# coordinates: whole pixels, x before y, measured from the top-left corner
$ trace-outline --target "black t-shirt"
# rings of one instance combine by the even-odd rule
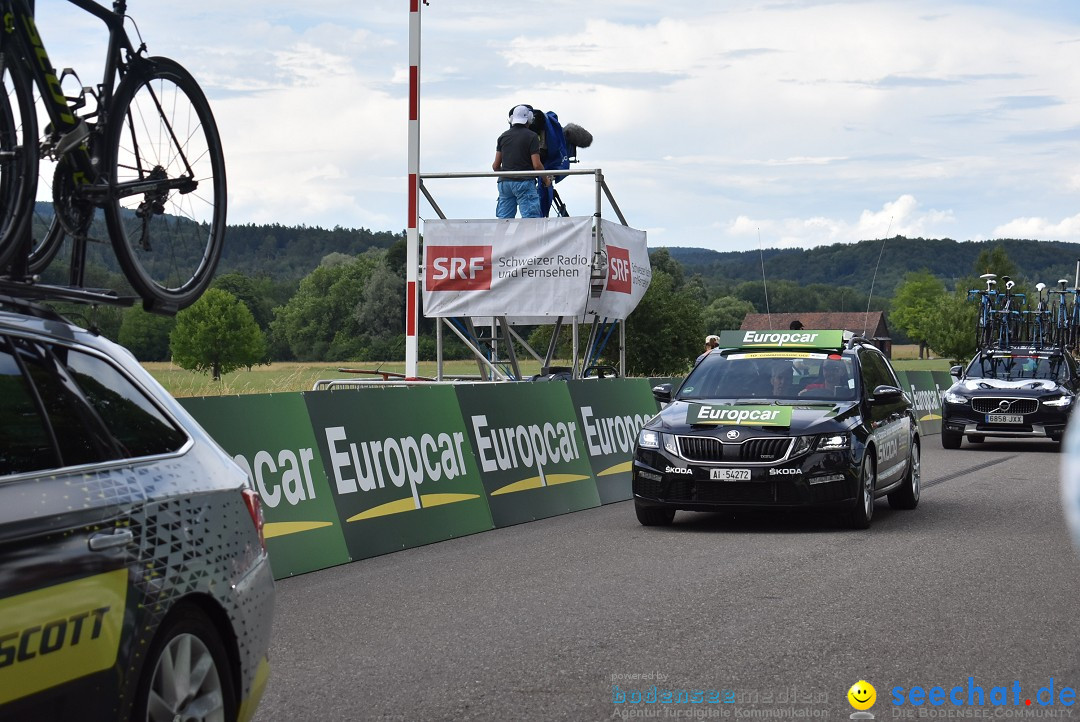
[[[502,154],[501,171],[518,171],[533,170],[531,155],[539,153],[539,136],[534,132],[523,126],[513,126],[498,137],[496,150]]]

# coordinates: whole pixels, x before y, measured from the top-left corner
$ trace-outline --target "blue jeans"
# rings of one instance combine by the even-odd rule
[[[501,179],[498,183],[499,194],[496,211],[496,218],[514,218],[517,210],[520,209],[521,218],[537,218],[541,217],[539,197],[536,181],[532,179],[515,180]]]

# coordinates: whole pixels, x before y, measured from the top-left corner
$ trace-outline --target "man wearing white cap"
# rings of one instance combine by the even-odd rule
[[[533,119],[533,111],[528,105],[518,105],[512,109],[509,119],[511,127],[499,136],[494,161],[492,165],[493,171],[511,171],[544,170],[539,153],[539,136],[528,128]],[[519,209],[522,218],[541,218],[539,196],[535,178],[510,177],[498,179],[499,196],[495,215],[499,218],[513,218]],[[550,184],[551,178],[545,175],[541,180],[545,186]]]

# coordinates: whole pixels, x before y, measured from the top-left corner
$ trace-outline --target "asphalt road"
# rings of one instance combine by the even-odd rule
[[[1080,707],[1039,706],[1039,688],[1080,688],[1080,559],[1070,545],[1059,499],[1059,455],[1048,441],[991,442],[947,452],[930,436],[923,453],[923,499],[915,511],[895,511],[879,499],[870,531],[840,530],[832,521],[813,517],[679,513],[671,529],[642,528],[625,502],[348,564],[278,582],[271,679],[256,720],[579,720],[668,718],[845,719],[853,712],[845,694],[861,678],[877,689],[876,719],[934,716],[1080,716]],[[893,706],[894,688],[952,689],[965,706]],[[659,691],[698,690],[715,704],[629,703],[654,684]],[[991,707],[989,698],[995,687],[1006,687],[1009,706]],[[976,686],[984,691],[984,708],[966,706],[978,699]],[[1020,682],[1019,706],[1013,706],[1014,682]]]

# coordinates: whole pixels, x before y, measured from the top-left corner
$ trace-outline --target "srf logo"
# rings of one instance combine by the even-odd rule
[[[431,291],[469,291],[490,290],[492,278],[492,265],[491,261],[492,249],[491,245],[477,246],[428,246],[425,250],[427,258],[426,288]]]
[[[609,273],[608,272],[607,291],[632,294],[632,282],[630,268],[630,258],[628,249],[607,245]]]

